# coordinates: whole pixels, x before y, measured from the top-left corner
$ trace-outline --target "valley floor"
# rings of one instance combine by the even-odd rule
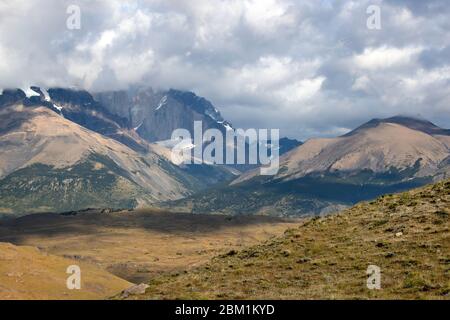
[[[26,216],[12,220],[7,220],[0,223],[0,243],[11,243],[15,245],[37,247],[36,254],[42,254],[79,264],[91,266],[96,270],[104,270],[105,274],[114,275],[132,283],[146,282],[163,273],[181,272],[204,264],[212,257],[230,250],[237,250],[280,235],[288,228],[298,224],[298,221],[266,217],[230,217],[218,215],[198,215],[173,213],[148,209],[144,210],[102,213],[98,210],[82,212],[75,215],[40,214]],[[32,273],[25,265],[15,264],[16,273],[22,275],[15,280],[22,281]],[[49,273],[58,271],[58,277],[62,274],[64,279],[58,285],[65,286],[66,270],[60,262]],[[3,279],[14,279],[8,276],[9,270],[0,268],[0,283],[4,283]],[[95,298],[108,298],[119,292],[99,292]],[[10,288],[0,286],[0,299],[7,288],[11,292],[17,288],[13,281]],[[29,295],[24,293],[25,298],[37,297],[31,285]],[[58,297],[54,295],[46,295],[44,291],[41,298]],[[20,252],[23,247],[13,247]],[[66,299],[66,295],[61,294],[59,298]],[[88,274],[82,270],[83,277]],[[33,284],[39,286],[38,281]]]
[[[149,283],[145,294],[129,295],[128,299],[450,299],[450,180],[400,194],[383,196],[370,202],[365,202],[334,215],[300,220],[288,220],[259,216],[230,217],[218,215],[179,214],[153,210],[140,210],[131,212],[101,213],[96,210],[67,216],[50,214],[32,215],[0,223],[0,242],[10,242],[16,245],[32,245],[40,249],[24,249],[5,244],[7,250],[17,251],[16,257],[20,258],[23,250],[38,255],[45,255],[60,262],[51,263],[50,271],[58,272],[60,278],[65,263],[58,259],[67,259],[84,265],[91,277],[101,270],[115,279],[121,278],[133,283]],[[27,280],[33,273],[22,264],[16,264],[15,271],[0,269],[0,291],[12,291],[20,287],[15,281]],[[367,284],[367,271],[370,264],[379,267],[381,272],[380,289],[368,289]],[[52,298],[42,286],[42,296],[30,295],[26,298]],[[107,298],[113,296],[104,290],[96,298]],[[39,290],[41,285],[39,281],[32,284]],[[122,298],[118,289],[116,298]],[[66,299],[62,293],[58,298]]]

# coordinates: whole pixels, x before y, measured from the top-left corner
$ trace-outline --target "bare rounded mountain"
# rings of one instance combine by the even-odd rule
[[[402,191],[450,177],[450,135],[448,130],[440,128],[425,120],[401,116],[385,119],[374,119],[343,136],[332,138],[311,139],[282,156],[278,173],[273,176],[261,176],[258,169],[243,174],[226,187],[193,196],[175,202],[180,209],[192,203],[192,212],[203,212],[212,211],[237,214],[246,213],[256,213],[281,216],[288,215],[292,216],[325,214],[364,200],[372,199],[380,195]]]
[[[414,168],[414,177],[433,176],[442,172],[442,164],[450,157],[450,136],[448,130],[442,129],[427,121],[418,119],[403,117],[394,117],[387,119],[375,119],[361,126],[347,134],[336,138],[330,138],[312,139],[285,155],[280,162],[280,170],[275,179],[291,180],[296,179],[315,173],[349,173],[363,171],[370,171],[376,174],[394,170],[401,171],[410,168]],[[256,171],[235,179],[234,184],[245,181],[255,177]]]
[[[23,214],[31,212],[75,210],[90,207],[115,207],[126,208],[166,200],[176,199],[188,194],[189,190],[183,178],[169,162],[154,152],[140,153],[117,141],[83,127],[67,119],[45,106],[26,106],[20,102],[0,109],[0,146],[2,151],[0,155],[0,213],[14,213]]]

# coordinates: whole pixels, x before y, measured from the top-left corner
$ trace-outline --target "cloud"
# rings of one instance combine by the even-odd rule
[[[354,56],[354,64],[358,67],[363,69],[374,70],[379,70],[393,68],[410,64],[413,57],[421,52],[421,48],[392,48],[384,46],[377,48],[366,48],[363,53]]]
[[[191,90],[211,100],[236,127],[280,128],[283,134],[303,139],[315,136],[336,135],[374,117],[390,116],[401,113],[419,114],[445,127],[450,127],[449,81],[450,11],[446,1],[380,0],[315,1],[285,0],[137,0],[131,1],[109,0],[2,0],[0,7],[0,87],[24,87],[31,84],[46,86],[76,86],[96,91],[126,88],[134,84],[150,85],[156,88],[175,88]],[[66,26],[68,5],[78,5],[81,10],[81,30],[69,30]],[[381,10],[381,30],[369,30],[366,26],[368,15],[366,10],[369,5],[379,5]]]

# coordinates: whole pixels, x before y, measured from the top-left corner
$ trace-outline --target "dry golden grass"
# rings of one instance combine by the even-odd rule
[[[100,213],[96,210],[71,216],[64,216],[51,214],[31,215],[14,220],[0,223],[0,241],[22,245],[37,246],[44,252],[95,265],[133,283],[138,283],[146,281],[161,273],[181,271],[198,266],[208,261],[211,257],[230,250],[249,246],[282,234],[286,228],[296,225],[293,221],[264,217],[235,217],[182,214],[171,213],[162,211],[143,209],[131,212]]]
[[[131,286],[132,284],[105,271],[89,264],[46,254],[36,248],[23,246],[18,247],[7,243],[0,243],[0,300],[33,299],[103,299],[114,295]],[[78,265],[81,270],[81,290],[68,290],[66,284],[66,280],[70,275],[66,273],[67,268],[72,265]]]
[[[450,204],[450,181],[400,194],[384,196],[369,203],[362,203],[337,215],[309,220],[294,228],[288,229],[283,236],[252,247],[227,253],[216,257],[201,267],[182,273],[177,272],[152,279],[145,295],[132,297],[139,299],[278,299],[450,299],[450,241],[449,226]],[[366,285],[368,265],[378,265],[381,269],[381,290],[369,290]]]

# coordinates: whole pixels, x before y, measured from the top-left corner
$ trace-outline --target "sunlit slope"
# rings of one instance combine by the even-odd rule
[[[187,194],[195,188],[195,183],[166,160],[152,152],[141,154],[116,141],[89,130],[74,123],[45,107],[28,107],[18,104],[0,110],[0,190],[0,213],[9,214],[22,214],[46,211],[63,211],[80,209],[88,207],[106,207],[129,208],[164,200],[177,199]]]
[[[104,299],[119,293],[123,290],[131,286],[132,284],[92,265],[43,253],[34,247],[15,246],[8,243],[0,243],[0,300],[35,299],[41,300],[48,299]],[[66,284],[67,278],[71,275],[66,273],[67,268],[72,265],[78,265],[81,270],[81,290],[69,290]]]
[[[164,298],[259,299],[338,299],[344,298],[359,299],[375,298],[412,299],[450,299],[450,181],[446,181],[404,193],[383,196],[371,202],[362,203],[336,215],[310,219],[296,228],[288,229],[282,237],[245,249],[218,256],[202,267],[186,273],[156,278],[150,282],[150,287],[142,299]],[[381,290],[369,290],[366,285],[368,265],[375,265],[381,268]]]
[[[178,200],[171,204],[177,208],[189,207],[193,213],[220,212],[233,214],[254,213],[272,215],[289,215],[300,216],[321,214],[338,211],[344,206],[350,206],[358,202],[375,198],[383,194],[404,191],[450,177],[450,130],[440,128],[425,120],[398,116],[386,119],[373,119],[345,135],[334,138],[311,139],[281,157],[278,174],[271,176],[261,176],[259,170],[243,173],[228,186],[197,194],[187,199]]]

